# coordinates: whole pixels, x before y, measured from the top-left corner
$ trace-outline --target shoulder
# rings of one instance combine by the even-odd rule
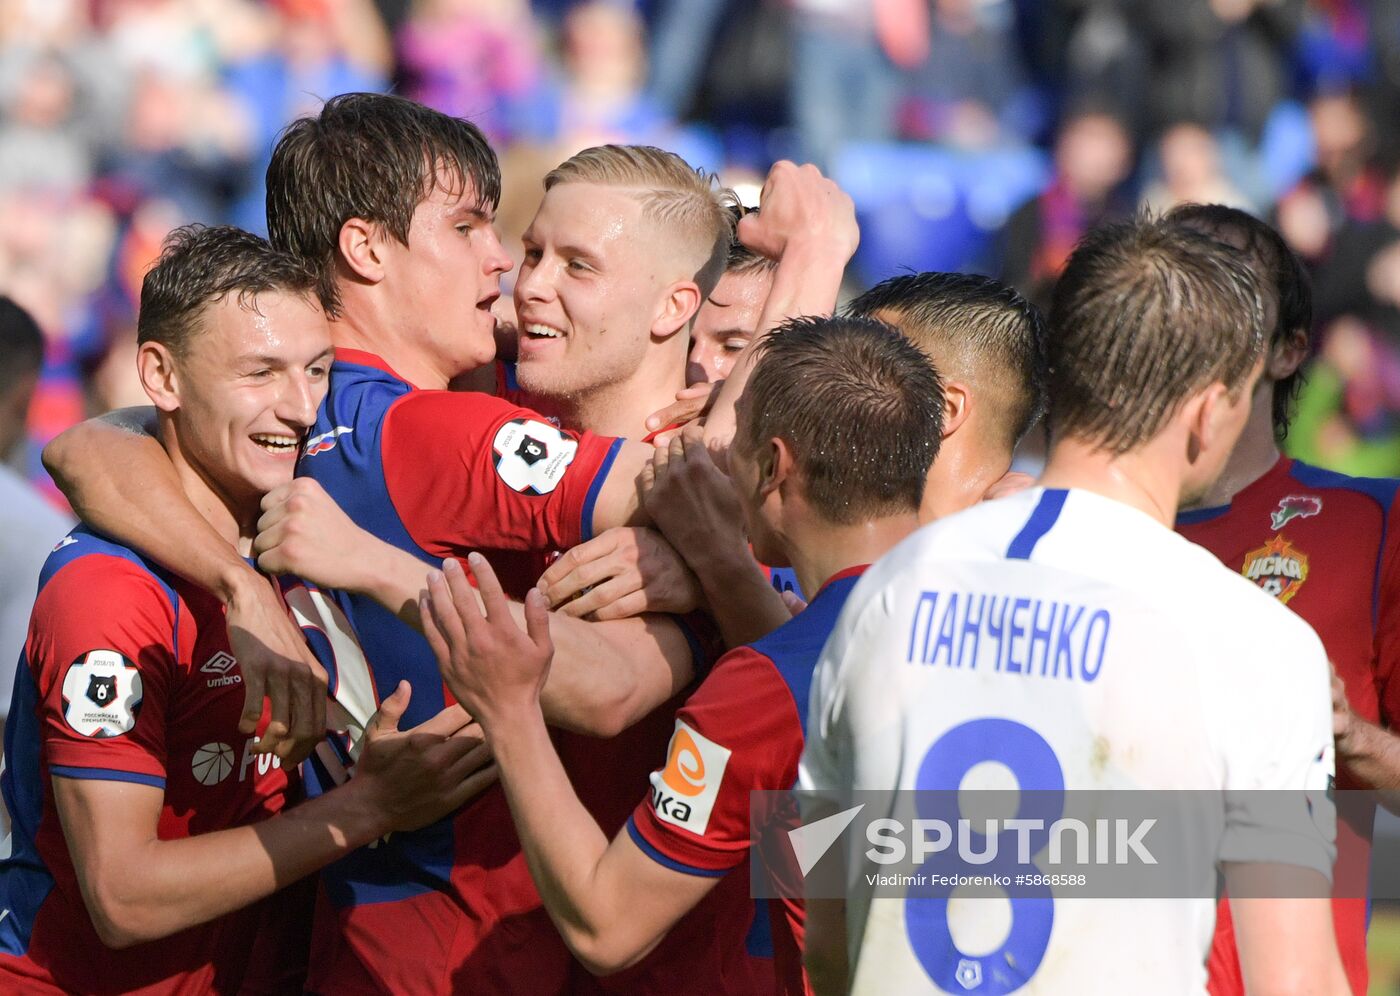
[[[125,602],[111,602],[113,598],[157,597],[174,612],[180,600],[171,578],[162,570],[129,548],[104,537],[84,526],[79,526],[62,539],[49,554],[39,577],[39,599],[65,599],[75,595],[87,612],[97,605],[106,608]]]

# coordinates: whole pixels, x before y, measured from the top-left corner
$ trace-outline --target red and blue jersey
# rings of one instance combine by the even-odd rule
[[[569,548],[590,537],[594,502],[621,441],[561,430],[535,413],[482,393],[418,390],[370,353],[338,350],[326,399],[297,472],[315,478],[359,526],[430,564],[475,550],[547,551]],[[529,874],[503,792],[493,787],[453,817],[413,833],[399,833],[324,870],[307,987],[325,993],[448,992],[561,992],[566,986],[572,960],[544,910]],[[402,679],[414,690],[403,728],[428,720],[450,702],[433,655],[422,636],[368,598],[335,592],[335,615],[318,650],[327,661],[332,695],[361,724]],[[311,766],[314,792],[337,779],[318,758]],[[363,656],[343,638],[345,630],[357,633]]]
[[[683,917],[664,943],[689,935],[712,983],[707,992],[775,991],[798,995],[805,991],[801,962],[803,912],[800,901],[760,901],[758,909],[748,895],[751,832],[750,792],[793,789],[803,748],[810,685],[817,660],[863,567],[839,572],[826,583],[804,611],[762,639],[725,654],[677,714],[665,765],[650,775],[651,793],[635,810],[626,827],[636,845],[657,862],[678,872],[723,880],[707,898],[729,904],[722,914],[700,907]],[[774,959],[761,983],[747,975],[754,969],[746,954]]]
[[[254,736],[237,731],[244,699],[238,664],[229,651],[223,607],[212,595],[143,560],[133,552],[80,526],[57,546],[43,569],[26,644],[19,663],[4,744],[6,766],[0,785],[13,824],[10,845],[0,864],[0,987],[6,993],[214,993],[295,991],[304,973],[306,950],[296,951],[296,921],[307,913],[284,893],[161,940],[118,951],[108,950],[97,936],[81,893],[55,804],[52,778],[129,782],[164,792],[157,832],[161,840],[183,838],[261,821],[280,811],[293,785],[273,756],[253,754]]]
[[[1347,477],[1282,457],[1266,474],[1239,492],[1227,506],[1183,512],[1177,519],[1177,530],[1288,606],[1314,628],[1344,684],[1352,710],[1365,720],[1394,728],[1400,720],[1400,538],[1400,481]],[[1357,792],[1338,796],[1337,855],[1333,879],[1340,895],[1362,896],[1367,881],[1374,810],[1371,796]],[[1333,910],[1338,946],[1354,993],[1365,993],[1367,984],[1366,935],[1368,902],[1359,898],[1334,898]],[[1218,995],[1244,992],[1228,904],[1221,903],[1209,965],[1211,992]],[[1338,757],[1336,781],[1338,789],[1364,788]]]

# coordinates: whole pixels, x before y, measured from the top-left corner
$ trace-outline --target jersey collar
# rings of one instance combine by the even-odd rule
[[[1235,494],[1231,500],[1223,505],[1205,508],[1199,508],[1179,512],[1176,519],[1176,526],[1192,525],[1207,522],[1224,515],[1230,511],[1235,504],[1245,500],[1257,490],[1272,488],[1275,480],[1287,474],[1293,463],[1293,459],[1285,455],[1280,455],[1279,459],[1262,475]]]
[[[828,587],[841,580],[858,577],[867,571],[869,564],[862,564],[849,567],[837,572],[826,580],[819,588],[814,598],[821,595]]]
[[[416,386],[392,369],[382,357],[369,352],[350,348],[336,347],[334,354],[335,362],[369,367],[385,373],[417,390]]]

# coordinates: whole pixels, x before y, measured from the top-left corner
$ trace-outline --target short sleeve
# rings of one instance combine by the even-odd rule
[[[1220,861],[1280,863],[1316,869],[1330,880],[1335,856],[1336,815],[1332,792],[1335,770],[1330,704],[1330,671],[1325,650],[1313,630],[1291,614],[1279,621],[1273,647],[1255,646],[1250,648],[1267,663],[1268,695],[1260,697],[1259,670],[1239,667],[1220,673],[1239,674],[1240,688],[1228,683],[1218,689],[1216,728],[1225,734],[1225,827],[1219,853]]]
[[[1376,625],[1373,649],[1373,665],[1378,691],[1381,722],[1388,728],[1400,730],[1400,621],[1400,499],[1391,504],[1384,533],[1384,541],[1378,572],[1375,606]]]
[[[163,788],[166,768],[166,713],[176,666],[175,632],[177,608],[169,591],[149,571],[116,556],[87,555],[62,566],[44,585],[36,601],[26,646],[26,658],[35,681],[43,747],[51,773],[68,777],[128,781]]]
[[[566,549],[590,538],[594,502],[622,441],[613,438],[563,431],[537,413],[477,392],[413,391],[394,402],[385,419],[381,444],[385,483],[396,511],[416,544],[435,556],[459,555],[474,549],[531,550]]]
[[[719,877],[740,863],[750,848],[750,791],[786,791],[794,785],[803,732],[791,692],[770,659],[747,647],[739,647],[722,657],[704,682],[679,711],[664,766],[650,775],[651,791],[629,819],[628,831],[639,848],[664,866],[689,874]]]

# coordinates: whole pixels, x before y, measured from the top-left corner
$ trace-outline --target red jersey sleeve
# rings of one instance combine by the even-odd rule
[[[591,537],[593,505],[620,444],[618,439],[563,431],[534,412],[477,392],[412,391],[393,404],[384,421],[381,451],[386,486],[399,517],[416,544],[435,556],[459,555],[472,549],[533,550],[567,549]]]
[[[627,830],[642,851],[666,867],[691,874],[719,877],[742,861],[750,846],[750,791],[783,791],[793,787],[803,744],[801,722],[790,690],[770,659],[748,647],[739,647],[725,655],[678,713],[664,768],[652,773],[650,795],[634,811]]]
[[[164,586],[144,568],[118,557],[90,554],[64,565],[43,587],[35,603],[25,654],[36,684],[41,735],[50,773],[72,777],[131,781],[163,788],[166,769],[166,712],[176,668],[176,607]]]
[[[1384,533],[1384,544],[1379,565],[1375,598],[1376,622],[1373,652],[1381,722],[1387,727],[1400,732],[1400,500],[1396,500],[1390,508]]]

